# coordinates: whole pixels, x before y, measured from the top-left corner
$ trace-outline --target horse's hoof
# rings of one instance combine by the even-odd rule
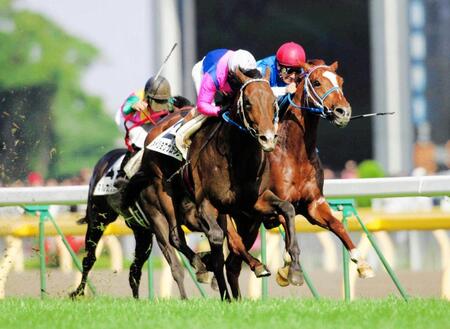
[[[83,292],[75,291],[74,291],[70,293],[69,296],[72,299],[77,299],[79,297],[83,296],[84,294]]]
[[[276,281],[279,286],[284,287],[289,286],[289,281],[285,278],[282,277],[282,274],[281,276],[278,270],[276,277]]]
[[[288,279],[289,283],[295,286],[299,286],[303,285],[304,281],[304,279],[303,274],[301,270],[292,270],[292,268],[290,268],[288,275]]]
[[[359,277],[364,279],[368,278],[372,278],[375,277],[375,274],[373,270],[370,265],[365,262],[363,263],[358,265],[357,269]]]
[[[209,276],[209,272],[206,271],[196,272],[196,278],[199,283],[210,283],[211,281],[210,277]]]
[[[283,267],[278,269],[278,275],[280,275],[283,279],[287,280],[288,278],[289,270],[290,266],[288,265],[287,265]]]
[[[219,291],[218,283],[216,278],[214,275],[211,280],[211,284],[210,285],[212,289],[212,290],[217,291]]]
[[[263,264],[256,266],[254,270],[254,273],[257,278],[266,277],[271,275],[271,273],[267,267]]]

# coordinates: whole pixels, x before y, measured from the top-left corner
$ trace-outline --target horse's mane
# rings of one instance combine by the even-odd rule
[[[194,107],[194,105],[190,100],[183,96],[179,95],[173,97],[173,105],[174,107],[179,109],[185,107]]]
[[[241,70],[244,75],[248,77],[253,79],[257,79],[262,78],[262,76],[261,72],[257,69],[251,69],[247,70]]]
[[[229,78],[228,81],[232,90],[236,93],[237,92],[238,92],[242,85],[242,82],[239,81],[234,75],[235,74],[229,74]],[[261,72],[257,69],[251,69],[247,70],[241,70],[242,73],[247,77],[253,79],[258,79],[262,78],[262,76]]]

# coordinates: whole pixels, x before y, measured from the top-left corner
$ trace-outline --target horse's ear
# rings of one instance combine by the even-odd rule
[[[321,59],[310,59],[309,58],[308,63],[314,66],[325,65],[325,61]]]
[[[235,71],[235,75],[237,78],[242,84],[249,79],[240,69],[238,66]]]
[[[332,70],[332,71],[336,72],[336,71],[338,68],[338,61],[333,62],[330,66],[330,67]]]
[[[308,72],[313,65],[310,64],[305,62],[305,64],[304,62],[301,66],[304,71],[304,72]]]
[[[270,81],[270,77],[271,71],[269,67],[266,67],[264,79],[268,81]]]

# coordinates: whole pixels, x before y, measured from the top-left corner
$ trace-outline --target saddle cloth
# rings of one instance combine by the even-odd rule
[[[178,129],[183,125],[184,119],[180,119],[179,121],[156,137],[150,144],[145,147],[151,150],[157,152],[170,156],[180,161],[184,160],[183,159],[182,155],[175,144],[175,140]]]
[[[93,195],[96,196],[105,195],[109,195],[117,193],[118,189],[114,187],[114,186],[121,163],[126,155],[123,155],[117,159],[113,164],[105,173],[97,183]]]

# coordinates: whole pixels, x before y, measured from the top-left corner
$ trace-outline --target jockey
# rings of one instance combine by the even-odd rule
[[[176,144],[185,159],[187,155],[187,149],[190,143],[189,138],[193,133],[199,129],[204,120],[210,116],[220,116],[221,110],[220,106],[215,105],[214,100],[217,93],[224,95],[233,95],[236,91],[235,73],[238,68],[244,72],[250,70],[257,69],[255,57],[249,52],[241,49],[235,51],[226,49],[217,49],[207,53],[205,57],[193,66],[192,75],[197,93],[197,111],[199,114],[179,129],[176,138]]]
[[[240,49],[235,51],[224,49],[216,49],[208,53],[201,61],[193,66],[192,75],[197,92],[197,108],[198,112],[206,116],[218,116],[221,107],[214,105],[214,98],[217,92],[225,94],[233,94],[233,78],[238,67],[244,72],[248,70],[256,69],[256,61],[253,55],[248,51]]]
[[[147,134],[151,127],[173,110],[173,99],[171,96],[171,90],[169,82],[166,78],[160,76],[156,78],[152,76],[146,83],[144,89],[134,92],[129,96],[118,110],[115,118],[120,130],[125,133],[125,141],[128,151],[123,161],[119,172],[118,177],[125,177],[124,166],[134,152],[143,149]]]
[[[276,97],[281,97],[288,93],[294,93],[296,90],[296,82],[295,84],[296,75],[303,72],[301,65],[305,63],[306,59],[305,51],[301,45],[293,42],[287,42],[280,46],[275,55],[267,57],[258,61],[257,64],[258,68],[264,76],[266,68],[271,69],[270,81],[270,85]]]

